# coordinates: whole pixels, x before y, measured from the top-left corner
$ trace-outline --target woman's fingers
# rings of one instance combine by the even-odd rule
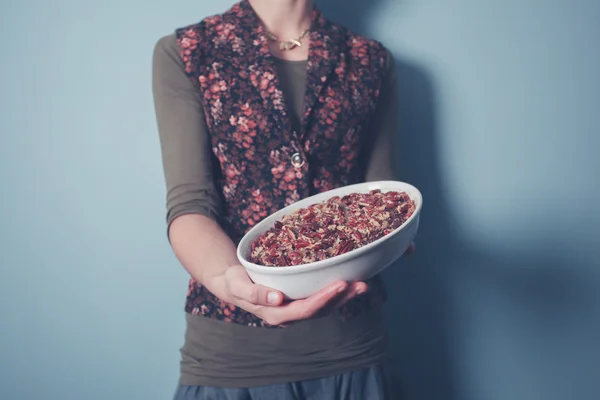
[[[287,323],[311,318],[322,312],[326,312],[341,307],[352,299],[365,293],[368,289],[367,283],[357,282],[352,284],[342,281],[331,284],[315,294],[305,299],[292,301],[285,305],[283,294],[278,291],[252,282],[242,265],[229,267],[225,273],[225,280],[228,292],[235,301],[236,305],[258,316],[271,325],[281,325]]]
[[[285,323],[290,322],[307,319],[315,316],[321,310],[328,306],[348,289],[348,284],[344,281],[332,284],[306,299],[296,300],[279,307],[261,307],[256,311],[269,325],[281,325]]]
[[[225,273],[227,288],[230,294],[235,298],[255,306],[279,306],[283,301],[283,294],[276,290],[261,285],[253,284],[242,265],[229,267]]]
[[[337,309],[342,307],[348,302],[353,299],[366,293],[368,289],[368,285],[364,282],[356,282],[350,286],[340,298],[332,305],[332,309]]]

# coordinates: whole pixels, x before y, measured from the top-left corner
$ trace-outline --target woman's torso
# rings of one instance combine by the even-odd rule
[[[297,323],[290,328],[256,327],[262,325],[240,310],[222,303],[202,287],[192,281],[186,306],[188,324],[185,344],[182,349],[182,383],[190,385],[254,386],[322,376],[381,362],[387,357],[387,339],[379,308],[383,295],[383,288],[380,280],[374,280],[372,288],[372,294],[350,304],[342,314],[334,313],[324,317]],[[286,118],[294,131],[304,131],[303,122],[305,108],[307,71],[306,62],[289,62],[272,59],[284,100]],[[188,91],[199,91],[182,72],[187,67],[179,55],[181,48],[174,35],[162,40],[166,62],[177,60],[181,87],[185,87],[187,79]],[[214,136],[210,142],[214,150],[222,141],[211,132],[210,123],[196,128],[200,135]],[[225,197],[223,183],[215,190],[204,193],[216,197],[210,201],[216,202]],[[207,108],[216,103],[198,102],[205,114],[210,112]],[[377,103],[385,103],[385,97]]]

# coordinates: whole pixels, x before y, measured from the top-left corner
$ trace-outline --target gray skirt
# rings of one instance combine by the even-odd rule
[[[385,367],[380,365],[325,378],[250,388],[223,388],[200,386],[192,386],[180,385],[177,389],[174,400],[320,400],[399,400],[400,396],[395,389]]]

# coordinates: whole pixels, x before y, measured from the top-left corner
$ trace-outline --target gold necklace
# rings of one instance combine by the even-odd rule
[[[276,36],[265,28],[266,35],[269,40],[275,42],[279,42],[279,49],[282,51],[288,50],[292,50],[297,47],[301,47],[302,45],[301,41],[310,33],[310,28],[305,30],[296,38],[290,39],[286,41],[282,41]]]

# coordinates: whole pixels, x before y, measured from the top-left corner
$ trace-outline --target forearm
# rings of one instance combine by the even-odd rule
[[[176,256],[188,273],[197,281],[222,300],[228,302],[227,293],[224,286],[224,280],[219,278],[223,276],[228,267],[239,264],[236,253],[236,247],[232,241],[222,229],[217,222],[203,215],[195,214],[187,214],[176,218],[169,227],[169,234],[171,245]]]

